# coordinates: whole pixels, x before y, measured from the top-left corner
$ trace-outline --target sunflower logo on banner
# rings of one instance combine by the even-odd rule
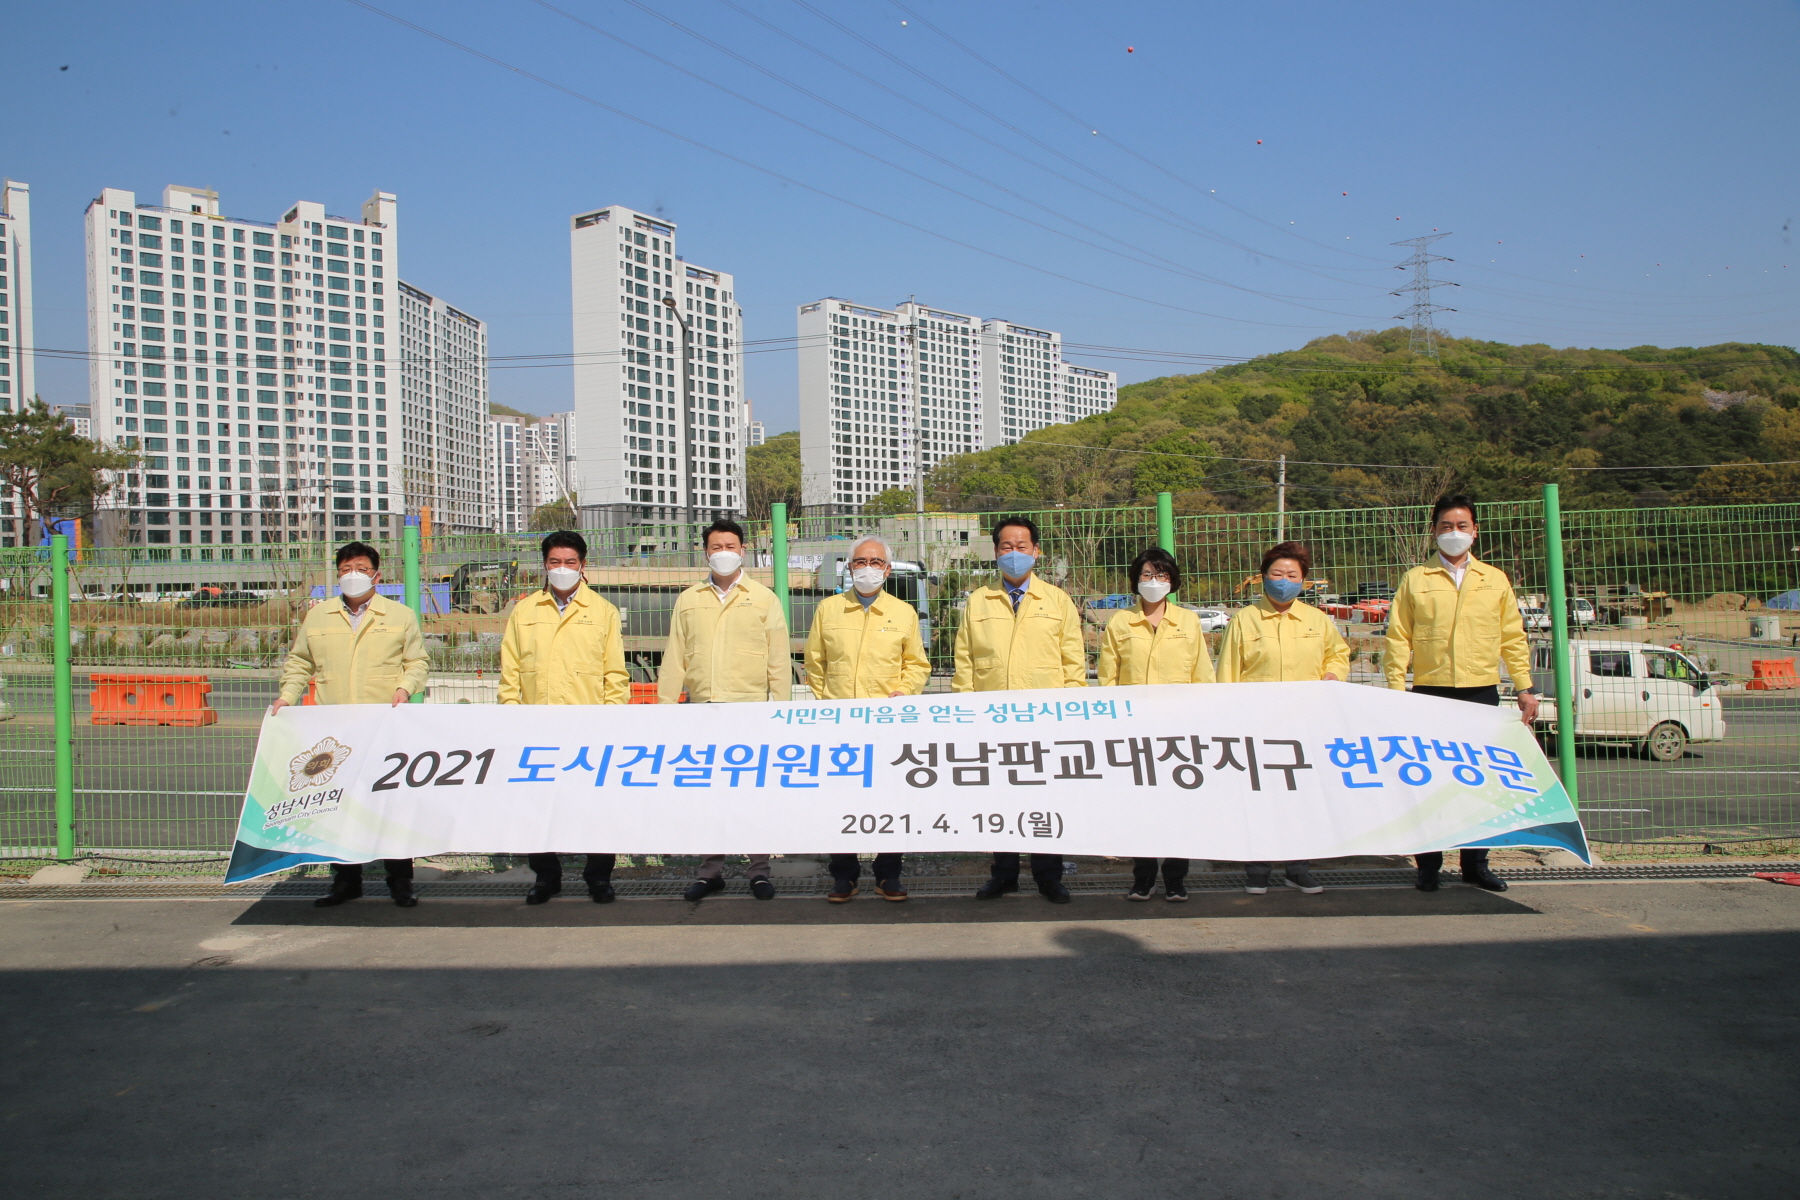
[[[290,760],[289,769],[289,792],[298,792],[304,789],[320,787],[328,783],[337,769],[345,762],[352,752],[352,748],[342,744],[332,737],[326,737],[311,748]]]

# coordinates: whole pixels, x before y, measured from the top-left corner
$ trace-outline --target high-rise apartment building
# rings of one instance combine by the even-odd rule
[[[0,185],[0,412],[15,411],[35,396],[34,350],[35,344],[33,309],[31,236],[29,185],[8,179]]]
[[[493,490],[485,478],[483,448],[489,409],[486,323],[407,283],[395,283],[399,319],[401,474],[405,512],[430,516],[431,530],[454,533],[485,532],[493,527],[489,504]]]
[[[761,420],[751,420],[746,427],[746,448],[752,448],[763,445],[767,442],[766,426]]]
[[[571,262],[575,413],[582,427],[570,489],[578,495],[584,527],[663,526],[743,511],[744,416],[740,348],[742,318],[732,275],[687,263],[677,251],[676,224],[615,205],[571,218]]]
[[[529,531],[533,516],[541,506],[575,498],[566,485],[573,455],[574,413],[566,412],[545,417],[497,415],[489,419],[485,446],[492,529],[502,534]]]
[[[275,223],[225,216],[211,190],[169,186],[158,204],[140,204],[133,192],[107,188],[87,209],[91,421],[94,434],[142,453],[139,467],[120,478],[95,521],[97,543],[146,547],[152,559],[219,561],[273,554],[272,545],[313,539],[396,536],[414,477],[440,531],[480,530],[479,444],[486,403],[485,332],[480,323],[399,282],[397,198],[377,190],[354,218],[330,215],[317,202],[297,202]],[[424,456],[416,475],[406,470],[415,454]]]
[[[488,419],[483,447],[485,461],[483,475],[490,488],[489,511],[492,531],[503,534],[518,533],[528,528],[530,510],[526,507],[521,482],[524,417],[496,414]]]
[[[0,186],[0,412],[15,412],[35,395],[29,190],[26,184],[6,179]],[[10,548],[30,543],[36,529],[21,500],[8,485],[0,484],[0,547]]]
[[[1110,409],[1116,396],[1116,374],[1062,362],[1060,334],[908,302],[891,309],[868,308],[835,297],[800,306],[797,315],[803,504],[814,511],[855,512],[883,490],[914,485],[914,461],[927,474],[947,458],[1019,440],[1025,433]]]

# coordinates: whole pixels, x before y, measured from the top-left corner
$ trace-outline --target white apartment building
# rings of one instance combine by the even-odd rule
[[[766,444],[767,434],[765,423],[759,420],[751,420],[746,427],[746,448],[752,448]]]
[[[1117,375],[1062,362],[1060,334],[907,302],[890,309],[868,308],[843,299],[829,298],[800,306],[797,314],[803,505],[814,511],[856,512],[884,489],[914,486],[914,462],[927,474],[947,458],[1014,442],[1031,431],[1110,409],[1116,397]]]
[[[525,506],[521,484],[524,417],[504,415],[489,417],[483,447],[485,460],[483,474],[490,487],[489,511],[492,531],[503,534],[520,533],[528,528],[530,512]]]
[[[1118,377],[1116,372],[1081,366],[1064,361],[1060,365],[1062,416],[1058,423],[1069,423],[1109,411],[1117,404]]]
[[[6,179],[0,186],[0,413],[13,411],[36,395],[33,349],[35,345],[33,309],[30,201],[28,184]]]
[[[491,528],[498,533],[516,533],[530,531],[532,517],[541,506],[574,497],[566,486],[572,455],[574,416],[571,411],[543,417],[502,415],[490,417],[485,445],[487,464],[485,477],[490,487]]]
[[[275,545],[309,540],[394,537],[408,506],[409,456],[422,453],[420,504],[432,504],[439,531],[478,530],[481,499],[478,417],[486,409],[485,332],[480,323],[399,282],[396,196],[376,191],[355,218],[330,215],[317,202],[297,202],[276,223],[224,216],[211,190],[169,186],[158,204],[139,203],[134,192],[106,188],[86,212],[90,355],[90,412],[94,435],[142,452],[139,469],[124,474],[95,520],[97,544],[144,547],[151,561],[229,561],[278,555]],[[435,439],[462,438],[454,454]]]
[[[570,490],[578,495],[583,527],[661,526],[640,536],[669,538],[675,524],[743,512],[744,412],[740,349],[742,319],[732,275],[687,263],[677,249],[675,224],[615,205],[571,217],[571,263],[575,414],[581,426]]]
[[[35,395],[29,186],[9,179],[0,184],[0,412],[13,412]],[[32,542],[35,530],[29,525],[31,518],[9,486],[0,485],[0,547],[11,548]]]
[[[433,532],[466,533],[492,530],[490,503],[493,490],[485,474],[483,447],[489,410],[486,323],[401,280],[395,286],[399,320],[401,463],[400,473],[405,512],[419,515]]]

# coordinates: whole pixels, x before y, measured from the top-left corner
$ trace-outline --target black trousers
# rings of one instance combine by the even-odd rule
[[[877,883],[895,881],[900,877],[903,865],[903,855],[899,853],[882,853],[875,856],[872,866],[872,874]],[[854,882],[860,878],[862,869],[858,856],[854,854],[831,854],[829,868],[833,880]]]
[[[538,883],[560,887],[563,873],[559,855],[546,852],[527,855],[527,864],[536,873]],[[586,864],[583,871],[583,880],[591,884],[609,882],[616,862],[616,855],[591,853],[586,856]]]
[[[401,882],[409,885],[414,877],[414,864],[412,858],[406,859],[387,859],[381,860],[386,870],[388,883]],[[334,862],[331,866],[334,882],[339,880],[363,882],[364,864],[359,863],[343,864]]]
[[[1452,687],[1416,685],[1411,689],[1414,693],[1498,707],[1500,700],[1498,684],[1479,687]],[[1472,870],[1487,867],[1489,852],[1486,848],[1463,849],[1460,853],[1460,867],[1465,874]],[[1415,855],[1415,862],[1420,871],[1436,871],[1442,868],[1444,856],[1441,852]]]
[[[1034,854],[1030,855],[1031,874],[1037,883],[1060,882],[1063,876],[1063,860],[1060,854]],[[992,855],[991,875],[995,878],[1017,881],[1020,873],[1021,855],[1015,852],[997,852]]]
[[[1189,869],[1189,860],[1185,858],[1166,858],[1161,861],[1161,872],[1166,884],[1178,885],[1184,882]],[[1158,872],[1159,859],[1152,857],[1135,857],[1133,869],[1134,883],[1148,885],[1154,882]]]

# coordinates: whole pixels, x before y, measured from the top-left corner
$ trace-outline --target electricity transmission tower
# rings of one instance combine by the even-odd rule
[[[1395,242],[1391,245],[1413,248],[1413,256],[1395,269],[1412,269],[1413,277],[1410,283],[1390,293],[1397,296],[1409,293],[1413,294],[1413,304],[1395,318],[1409,321],[1410,328],[1409,351],[1436,359],[1438,355],[1436,342],[1439,332],[1433,320],[1433,313],[1458,311],[1432,303],[1431,292],[1434,287],[1460,286],[1452,282],[1431,279],[1428,266],[1434,262],[1453,262],[1450,258],[1429,253],[1426,247],[1450,233],[1435,233],[1427,236]]]

